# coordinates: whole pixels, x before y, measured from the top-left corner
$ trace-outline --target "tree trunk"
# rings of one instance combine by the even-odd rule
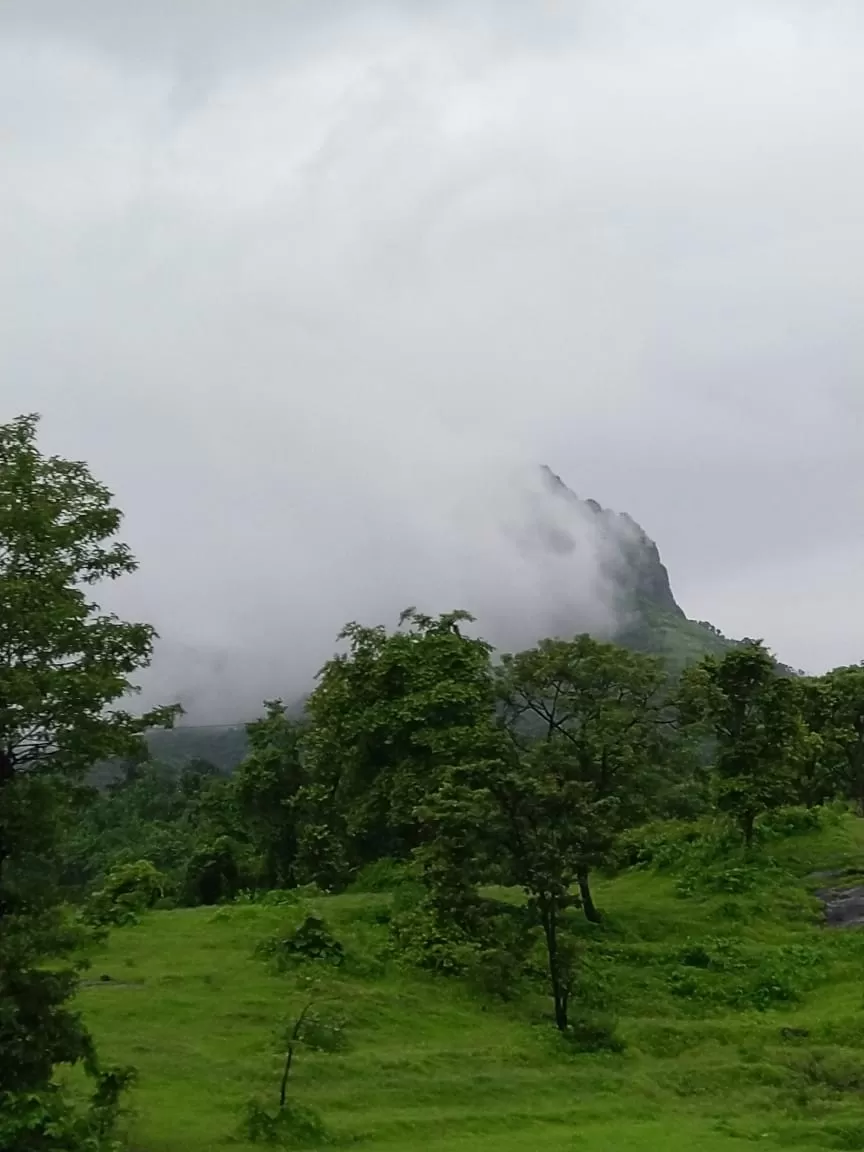
[[[754,837],[755,819],[755,812],[747,812],[743,815],[742,822],[742,827],[744,835],[745,846],[749,850],[752,846]]]
[[[585,916],[588,921],[595,924],[600,923],[602,918],[599,911],[594,903],[589,884],[589,876],[588,869],[579,872],[578,879],[578,883],[582,905]]]
[[[560,1032],[565,1032],[568,1027],[568,994],[560,989],[553,995],[556,1026]]]
[[[553,902],[545,906],[541,911],[541,915],[547,948],[549,975],[553,999],[556,1027],[563,1032],[568,1028],[568,992],[561,978],[557,934],[557,912]]]
[[[287,1086],[294,1055],[295,1046],[299,1038],[303,1023],[311,1007],[312,1001],[309,1001],[302,1010],[294,1025],[287,1049],[285,1062],[280,1087],[280,1110],[284,1109],[287,1096]]]
[[[0,803],[2,803],[2,790],[13,781],[15,774],[15,760],[7,748],[0,744]],[[3,837],[3,830],[0,826],[0,922],[6,913],[7,904],[3,896],[3,875],[4,865],[9,853]]]

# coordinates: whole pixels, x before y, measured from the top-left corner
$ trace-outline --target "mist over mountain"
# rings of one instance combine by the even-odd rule
[[[388,601],[363,595],[367,584],[358,571],[356,599],[341,600],[329,610],[330,630],[324,631],[328,610],[319,610],[316,659],[311,661],[308,625],[286,599],[284,620],[273,620],[274,645],[217,648],[162,641],[146,684],[147,698],[180,700],[186,712],[181,727],[235,726],[259,715],[264,698],[281,697],[289,703],[299,702],[313,685],[316,671],[336,648],[336,633],[348,619],[347,608],[363,623],[395,626],[400,611],[411,603],[431,613],[464,607],[477,617],[476,631],[505,652],[527,647],[546,636],[570,637],[584,631],[662,656],[674,668],[726,643],[711,627],[688,619],[676,600],[657,545],[630,515],[605,508],[595,500],[581,498],[548,465],[522,474],[520,487],[508,486],[505,506],[487,492],[483,500],[464,499],[458,524],[445,536],[436,537],[439,581],[417,580],[425,596],[420,600],[407,583],[386,586]],[[236,738],[214,735],[209,754],[218,763],[235,758]],[[170,757],[189,744],[189,737],[158,735],[155,744]],[[396,569],[402,567],[409,544],[394,537],[388,548]],[[304,639],[303,645],[292,645],[292,628]]]

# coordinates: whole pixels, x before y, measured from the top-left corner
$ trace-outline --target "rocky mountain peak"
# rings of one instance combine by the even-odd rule
[[[685,614],[674,598],[668,571],[661,559],[658,546],[629,514],[606,509],[592,498],[581,498],[548,466],[542,465],[544,484],[553,497],[570,503],[591,515],[600,537],[610,545],[602,550],[602,563],[609,580],[619,591],[622,614],[652,609],[670,616],[685,619]]]

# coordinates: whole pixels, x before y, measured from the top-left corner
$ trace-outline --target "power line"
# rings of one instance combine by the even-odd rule
[[[150,732],[173,732],[171,733],[206,730],[217,731],[229,731],[245,729],[247,723],[241,722],[236,724],[220,725],[213,725],[191,724],[178,725],[169,729],[151,729]]]

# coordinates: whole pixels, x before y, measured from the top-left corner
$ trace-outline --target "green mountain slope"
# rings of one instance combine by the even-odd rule
[[[318,1110],[336,1146],[356,1145],[371,1152],[656,1152],[742,1152],[753,1149],[864,1148],[864,1027],[860,975],[864,961],[864,935],[823,928],[810,874],[820,869],[864,866],[864,821],[845,817],[818,830],[770,842],[754,866],[734,854],[695,869],[686,854],[675,866],[636,868],[596,886],[607,923],[599,928],[582,923],[582,978],[573,1001],[596,1010],[614,1010],[625,1051],[579,1051],[562,1043],[550,1023],[548,1000],[537,991],[502,1004],[451,978],[426,976],[398,966],[388,950],[389,894],[359,893],[310,900],[346,949],[346,962],[325,981],[328,1010],[342,1017],[345,1046],[332,1052],[300,1050],[291,1074],[289,1099]],[[92,954],[93,967],[78,1001],[105,1060],[138,1065],[140,1077],[130,1121],[131,1147],[149,1152],[251,1152],[253,1145],[233,1141],[242,1108],[252,1094],[275,1106],[281,1065],[275,1034],[303,1004],[304,969],[278,975],[254,955],[257,942],[298,922],[302,908],[241,905],[149,913],[140,925],[118,929]]]

